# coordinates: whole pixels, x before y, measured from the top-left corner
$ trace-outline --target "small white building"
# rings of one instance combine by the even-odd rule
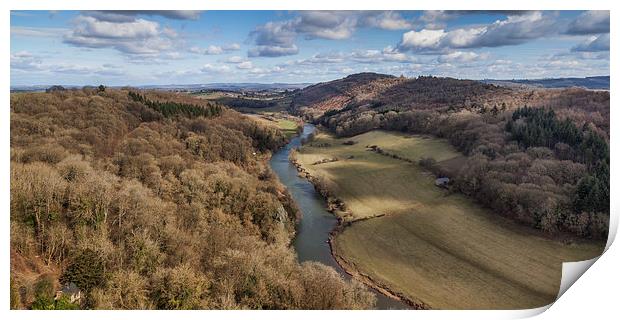
[[[71,282],[69,283],[64,285],[61,289],[56,292],[55,300],[57,300],[63,297],[64,296],[68,297],[69,301],[72,303],[79,302],[82,293],[75,283]]]
[[[447,188],[448,185],[450,181],[450,179],[446,177],[440,177],[435,180],[435,184],[437,187],[446,188]]]

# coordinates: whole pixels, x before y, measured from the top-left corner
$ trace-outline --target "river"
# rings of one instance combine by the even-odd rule
[[[352,278],[337,263],[332,255],[328,242],[329,234],[338,223],[336,217],[326,210],[324,199],[316,192],[312,184],[306,179],[299,177],[295,166],[289,161],[288,157],[291,150],[300,146],[302,138],[306,137],[316,129],[310,124],[305,124],[301,136],[294,137],[288,144],[273,155],[270,161],[270,166],[288,190],[298,205],[302,213],[302,218],[298,226],[297,233],[293,243],[300,262],[307,261],[317,261],[334,268],[346,279]],[[389,297],[371,288],[377,298],[376,309],[409,309],[408,305],[398,300]]]

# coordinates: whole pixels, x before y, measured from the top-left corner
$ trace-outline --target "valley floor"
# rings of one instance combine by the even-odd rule
[[[461,155],[442,139],[378,131],[374,131],[351,138],[338,139],[320,132],[312,142],[302,147],[296,156],[298,162],[311,176],[322,179],[336,197],[345,203],[345,210],[336,212],[347,225],[333,240],[333,254],[353,273],[358,273],[370,279],[378,286],[388,288],[414,302],[438,309],[518,309],[538,307],[551,303],[557,295],[560,286],[562,262],[590,259],[602,253],[603,243],[585,242],[568,244],[542,237],[538,233],[482,208],[472,200],[459,194],[452,194],[433,185],[435,177],[415,163],[421,157],[434,157],[440,165],[458,166]],[[374,152],[367,148],[374,145],[401,158],[411,159],[413,163]]]

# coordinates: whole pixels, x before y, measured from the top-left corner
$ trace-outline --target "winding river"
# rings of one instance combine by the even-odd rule
[[[271,169],[278,175],[280,180],[287,188],[302,212],[302,218],[298,227],[298,232],[293,243],[300,262],[307,261],[317,261],[334,268],[347,279],[352,278],[337,263],[332,255],[328,242],[329,234],[338,223],[336,217],[326,210],[324,201],[314,189],[313,185],[306,179],[299,177],[295,166],[289,161],[288,157],[291,150],[300,146],[302,138],[306,137],[316,129],[310,124],[305,124],[301,135],[294,138],[284,147],[274,154],[270,162]],[[373,289],[372,290],[377,297],[377,309],[408,309],[407,305],[399,300],[393,299]]]

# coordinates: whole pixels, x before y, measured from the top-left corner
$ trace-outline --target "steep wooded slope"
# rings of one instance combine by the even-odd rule
[[[367,308],[372,306],[374,297],[361,284],[346,281],[332,269],[317,263],[298,264],[294,251],[289,246],[297,217],[296,206],[264,162],[271,152],[286,141],[282,133],[222,106],[172,93],[85,89],[46,93],[20,93],[11,95],[11,307],[46,309],[86,308],[107,309],[237,309],[302,309]],[[53,296],[59,285],[74,282],[85,293],[78,305],[64,300],[54,301]]]

